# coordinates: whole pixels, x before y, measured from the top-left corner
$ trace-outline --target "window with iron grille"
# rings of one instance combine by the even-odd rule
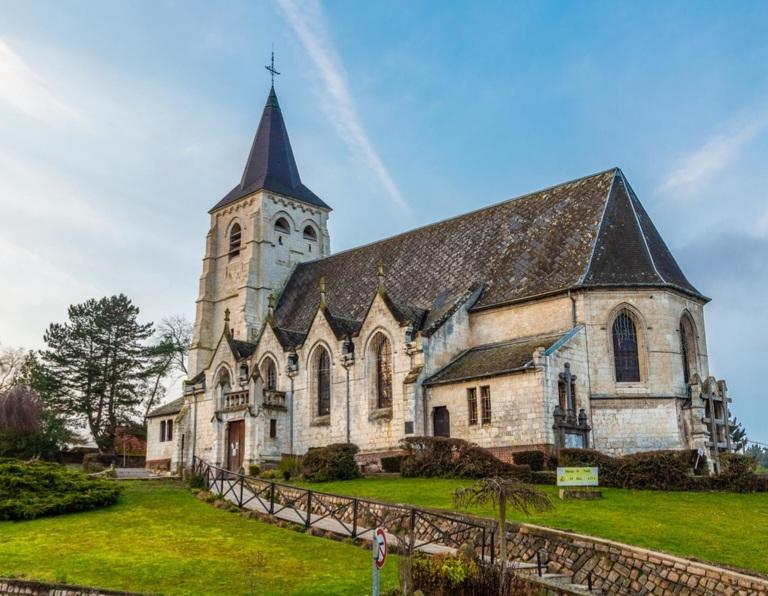
[[[484,386],[480,388],[481,404],[481,414],[482,418],[481,420],[482,424],[489,424],[491,421],[491,401],[490,386]]]
[[[232,227],[230,231],[229,246],[229,257],[232,258],[239,255],[241,246],[241,238],[242,234],[241,227],[237,222]]]
[[[316,389],[317,411],[317,416],[325,416],[330,414],[330,393],[331,389],[330,376],[330,357],[327,351],[323,348],[319,348],[316,358]]]
[[[478,415],[477,392],[476,388],[468,388],[467,391],[468,413],[468,425],[476,425],[478,421]]]
[[[387,337],[381,334],[376,349],[376,408],[392,408],[392,354],[390,342]]]
[[[636,327],[634,321],[626,311],[622,311],[613,322],[612,333],[614,353],[615,373],[617,382],[640,382],[640,375]]]

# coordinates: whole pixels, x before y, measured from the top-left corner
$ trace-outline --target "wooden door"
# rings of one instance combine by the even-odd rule
[[[244,458],[244,450],[245,428],[244,420],[236,420],[228,423],[227,438],[227,468],[233,472],[238,472],[242,466]]]
[[[450,437],[450,418],[448,408],[443,406],[433,408],[433,431],[434,436],[446,437]]]

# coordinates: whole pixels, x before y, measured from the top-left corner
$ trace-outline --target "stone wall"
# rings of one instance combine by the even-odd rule
[[[33,596],[138,596],[140,594],[121,591],[104,590],[95,588],[62,584],[56,584],[14,579],[0,578],[0,596],[14,596],[18,595]]]
[[[606,540],[525,524],[508,524],[508,544],[510,560],[535,560],[537,550],[541,552],[550,572],[570,575],[575,583],[586,583],[587,574],[591,573],[594,587],[602,589],[605,593],[642,595],[646,594],[755,595],[768,593],[768,578],[754,576],[654,551]]]

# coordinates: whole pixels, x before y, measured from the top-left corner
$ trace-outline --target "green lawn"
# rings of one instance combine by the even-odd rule
[[[170,594],[264,594],[365,594],[370,592],[370,552],[355,546],[284,529],[215,508],[198,500],[187,490],[174,483],[124,482],[125,490],[117,505],[105,509],[21,522],[0,522],[0,576],[13,576],[142,592]],[[392,558],[383,570],[384,585],[394,585],[398,566]],[[265,558],[262,566],[253,565],[260,553]]]
[[[555,486],[539,487],[552,496],[554,510],[525,518],[513,511],[508,518],[587,534],[699,559],[768,573],[768,493],[737,494],[642,491],[604,488],[602,501],[560,501]],[[452,509],[452,492],[456,487],[469,485],[472,481],[383,477],[325,483],[300,483],[304,486],[322,491],[339,493],[431,508]],[[494,512],[489,506],[470,510],[478,514],[492,516]]]

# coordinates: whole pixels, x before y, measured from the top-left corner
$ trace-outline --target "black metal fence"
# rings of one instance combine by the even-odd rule
[[[312,490],[281,483],[249,477],[214,466],[195,456],[192,471],[202,479],[206,489],[219,494],[242,508],[248,508],[302,524],[307,528],[314,526],[346,537],[359,538],[378,527],[384,527],[403,552],[410,553],[434,545],[456,549],[468,545],[485,560],[495,561],[495,528],[493,524],[486,525],[481,522],[445,513],[439,513],[406,506]]]

